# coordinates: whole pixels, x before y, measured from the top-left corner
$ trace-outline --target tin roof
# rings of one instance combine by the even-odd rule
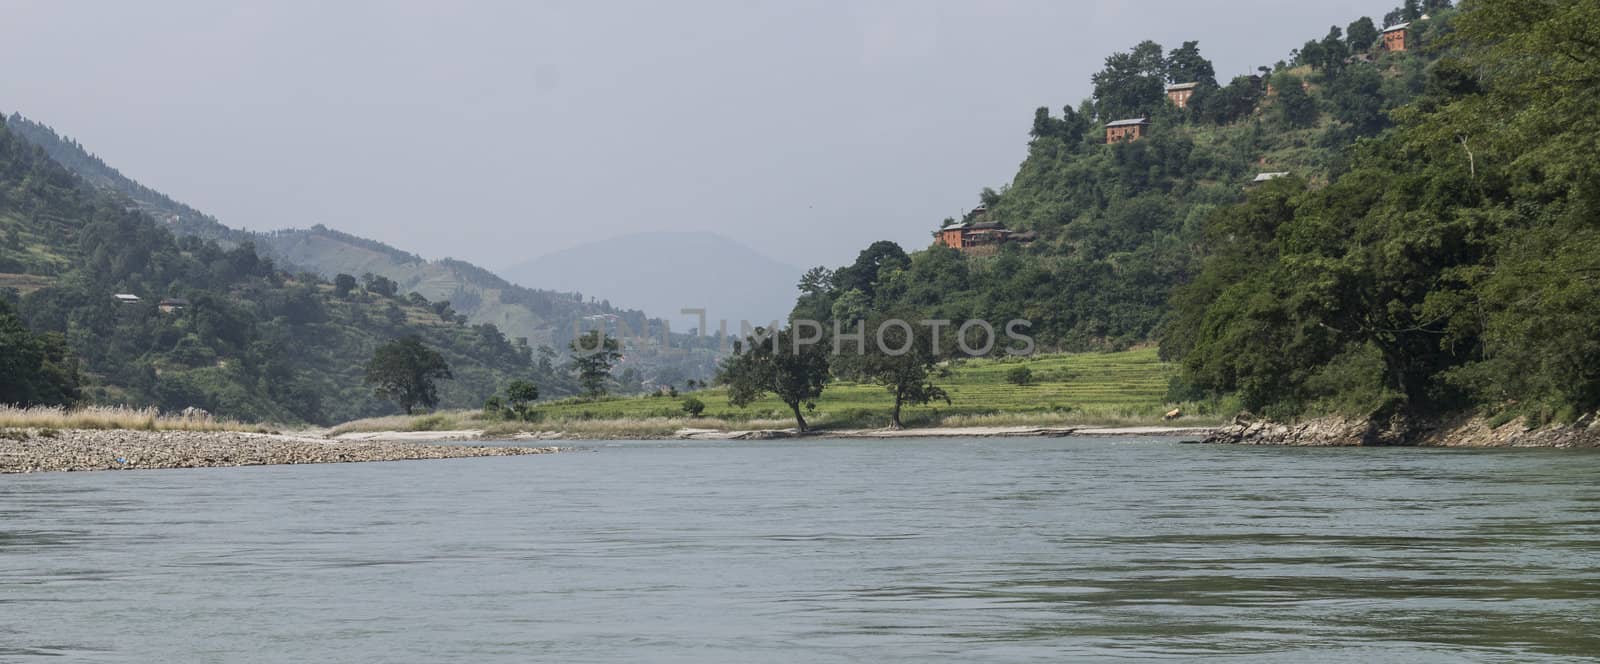
[[[1257,183],[1264,182],[1289,175],[1289,172],[1263,172],[1256,175],[1252,182]]]
[[[1198,82],[1188,82],[1186,83],[1179,83],[1166,86],[1166,91],[1175,91],[1188,89],[1192,89],[1198,86]]]
[[[1149,124],[1147,118],[1138,118],[1126,119],[1109,122],[1104,126],[1109,127],[1115,127],[1139,125]]]
[[[1406,29],[1410,24],[1409,22],[1405,22],[1388,27],[1384,28],[1381,32],[1386,33]]]

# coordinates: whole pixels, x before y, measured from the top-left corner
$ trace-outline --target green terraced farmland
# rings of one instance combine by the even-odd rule
[[[970,360],[951,367],[951,376],[934,381],[950,393],[951,403],[906,408],[905,418],[908,425],[971,421],[995,424],[1064,421],[1147,421],[1158,418],[1173,406],[1165,401],[1168,383],[1176,368],[1159,360],[1154,347],[1123,352],[1061,354],[999,360]],[[723,388],[681,393],[678,397],[650,396],[603,399],[598,401],[566,400],[540,405],[545,420],[681,417],[683,400],[693,395],[707,405],[703,416],[713,420],[786,419],[792,417],[786,406],[771,396],[741,409],[729,405]],[[893,403],[886,389],[876,385],[836,382],[827,387],[807,421],[823,426],[882,426]],[[1017,386],[1006,381],[1006,373],[1019,365],[1031,369],[1033,384]]]

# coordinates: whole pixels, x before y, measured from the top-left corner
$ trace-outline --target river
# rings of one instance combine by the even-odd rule
[[[0,476],[0,661],[173,662],[975,662],[1205,658],[1238,661],[1572,661],[1600,654],[1600,456],[1596,451],[1270,448],[1188,445],[1165,439],[1035,439],[589,443],[568,454],[413,462]]]

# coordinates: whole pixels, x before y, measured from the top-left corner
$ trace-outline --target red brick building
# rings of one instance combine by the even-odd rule
[[[1013,232],[997,221],[978,221],[967,223],[959,223],[944,227],[934,232],[936,243],[966,253],[992,253],[1002,244],[1009,242],[1029,243],[1038,238],[1034,231]]]
[[[1107,144],[1125,141],[1135,141],[1147,134],[1150,123],[1146,118],[1134,118],[1110,122],[1105,125]]]
[[[1384,29],[1382,33],[1382,48],[1387,51],[1396,52],[1406,51],[1407,47],[1406,41],[1407,29],[1410,23],[1401,23]]]
[[[1193,82],[1189,82],[1170,85],[1166,87],[1166,95],[1173,104],[1179,108],[1186,108],[1189,100],[1199,83]]]

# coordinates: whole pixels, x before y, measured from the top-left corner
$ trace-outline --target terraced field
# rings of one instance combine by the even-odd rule
[[[1156,419],[1173,406],[1164,401],[1169,380],[1176,368],[1159,360],[1156,349],[1146,348],[1123,352],[1044,355],[1023,359],[967,361],[951,368],[951,376],[934,381],[951,393],[951,403],[908,408],[905,414],[907,424],[928,423],[959,417],[990,416],[995,424],[1010,418],[1022,422],[1067,418],[1115,421]],[[706,406],[704,417],[736,421],[750,419],[782,419],[792,417],[785,405],[770,397],[742,409],[728,404],[725,391],[720,388],[681,393],[678,397],[654,396],[619,398],[596,401],[566,400],[541,405],[545,420],[682,417],[681,403],[689,397],[699,398]],[[881,425],[893,403],[888,392],[876,384],[830,383],[809,418],[822,425]],[[1016,386],[1006,380],[1006,373],[1019,365],[1029,367],[1034,382]],[[1189,412],[1206,409],[1188,407]]]

